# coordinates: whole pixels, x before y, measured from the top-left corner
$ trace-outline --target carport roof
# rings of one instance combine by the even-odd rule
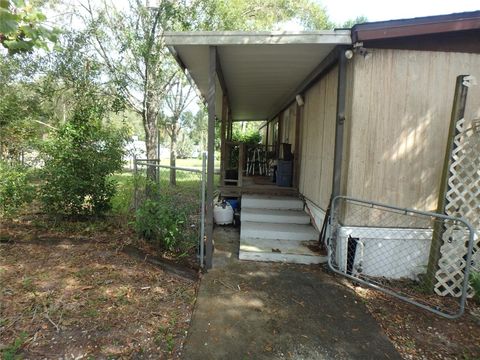
[[[223,77],[217,84],[223,83],[226,88],[234,120],[266,120],[277,114],[285,103],[294,96],[295,92],[326,58],[337,45],[351,45],[350,30],[334,30],[330,31],[298,32],[168,32],[164,34],[166,44],[181,66],[187,69],[201,93],[206,99],[208,90],[209,58],[209,46],[217,46],[218,61]],[[217,91],[217,104],[221,104],[221,93]]]

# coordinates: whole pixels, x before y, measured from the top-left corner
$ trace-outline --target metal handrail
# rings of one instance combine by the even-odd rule
[[[137,164],[140,163],[143,165],[156,167],[170,169],[187,171],[199,173],[203,172],[201,171],[203,170],[197,168],[181,167],[177,166],[163,165],[155,163],[147,162],[152,160],[144,159],[136,159]],[[220,173],[220,169],[216,168],[214,171],[215,175]],[[157,159],[152,159],[155,160]]]
[[[389,205],[373,201],[369,201],[341,195],[332,199],[331,206],[331,215],[328,221],[328,235],[326,241],[328,252],[328,265],[330,270],[358,283],[360,283],[409,303],[446,318],[453,319],[459,318],[464,313],[469,281],[468,282],[472,259],[475,231],[471,224],[465,219],[461,217],[455,217],[433,212],[423,211]],[[448,314],[431,307],[425,305],[393,291],[364,280],[358,277],[353,276],[337,269],[332,262],[332,230],[336,205],[339,200],[344,200],[368,205],[373,208],[380,207],[397,211],[406,214],[415,214],[459,222],[465,225],[469,232],[469,237],[466,257],[465,261],[466,265],[464,272],[464,281],[462,285],[462,294],[460,298],[460,304],[459,311],[455,314]]]

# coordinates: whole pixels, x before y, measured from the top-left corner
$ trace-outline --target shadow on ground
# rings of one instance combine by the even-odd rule
[[[318,266],[308,266],[236,261],[235,244],[239,235],[234,229],[220,228],[216,230],[216,257],[214,261],[216,267],[204,276],[201,283],[196,306],[184,351],[184,359],[203,359],[401,359],[399,355],[365,307],[352,292],[340,284]]]

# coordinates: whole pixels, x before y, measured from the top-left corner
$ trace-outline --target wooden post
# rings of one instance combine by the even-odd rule
[[[302,107],[297,104],[296,107],[295,136],[295,140],[294,159],[294,171],[293,186],[298,189],[299,185],[300,165],[300,131],[302,112]]]
[[[266,129],[265,146],[265,150],[266,158],[268,157],[269,139],[269,123],[268,121],[266,125]]]
[[[227,113],[226,131],[226,135],[225,154],[225,178],[226,176],[226,171],[229,167],[230,165],[232,146],[231,142],[232,138],[230,125],[231,121],[231,110],[229,107]]]
[[[227,125],[228,103],[227,95],[223,95],[222,103],[222,107],[221,130],[221,151],[220,155],[221,159],[220,164],[220,184],[225,186],[224,182],[226,167],[226,153],[225,155],[226,149],[226,129]]]
[[[228,119],[228,137],[227,137],[229,141],[232,141],[233,133],[233,120],[231,112],[231,110],[229,110]]]
[[[205,264],[207,269],[211,269],[213,262],[213,211],[214,189],[214,155],[215,133],[215,104],[216,82],[216,46],[210,46],[209,51],[209,85],[207,97],[208,109],[208,139],[207,148],[208,152],[207,167],[207,190],[206,213],[206,243]]]
[[[277,158],[280,158],[280,146],[282,141],[283,123],[283,112],[281,112],[278,117],[278,130],[277,135],[276,154]]]
[[[242,187],[243,185],[243,170],[245,151],[245,143],[240,143],[239,146],[239,150],[238,169],[238,181],[237,185],[238,187]]]
[[[346,58],[344,52],[346,48],[340,47],[338,54],[338,75],[337,98],[336,120],[335,137],[334,162],[332,189],[331,199],[341,194],[341,176],[343,152],[344,128],[345,119],[346,97]]]
[[[448,190],[448,181],[453,148],[454,146],[454,139],[457,134],[456,125],[458,121],[464,117],[468,90],[468,86],[463,85],[464,79],[467,75],[461,75],[456,78],[455,92],[452,110],[447,143],[445,154],[440,187],[439,192],[437,209],[437,213],[441,214],[445,214],[446,198],[446,194]],[[425,285],[433,292],[435,284],[435,274],[438,268],[438,263],[441,257],[440,249],[443,243],[442,238],[442,234],[444,230],[442,223],[435,223],[434,226],[427,270],[425,281]]]

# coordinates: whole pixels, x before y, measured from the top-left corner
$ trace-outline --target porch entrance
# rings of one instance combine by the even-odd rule
[[[220,190],[224,196],[243,196],[250,193],[256,193],[281,196],[297,194],[298,178],[300,171],[300,123],[305,92],[316,82],[338,65],[338,76],[333,76],[328,92],[333,98],[328,116],[335,125],[334,142],[336,146],[332,177],[334,185],[328,186],[335,194],[339,192],[341,165],[341,154],[343,134],[343,119],[345,111],[345,73],[346,65],[345,50],[352,44],[350,31],[335,30],[303,33],[248,33],[226,32],[205,33],[199,32],[165,33],[165,42],[181,68],[188,71],[187,75],[197,86],[208,105],[208,145],[206,213],[206,267],[211,269],[213,250],[213,230],[215,141],[220,137]],[[247,148],[241,143],[235,143],[232,137],[233,123],[240,121],[260,121],[264,123],[265,141],[259,145],[266,156],[248,158]],[[269,186],[267,178],[271,176],[271,166],[265,163],[269,158],[275,160],[280,181]],[[236,178],[229,172],[232,159],[228,148],[238,148],[238,165]],[[290,145],[290,151],[295,155],[293,161],[280,154],[283,144]],[[216,129],[216,124],[220,124],[219,135]],[[283,210],[267,208],[263,210]]]

